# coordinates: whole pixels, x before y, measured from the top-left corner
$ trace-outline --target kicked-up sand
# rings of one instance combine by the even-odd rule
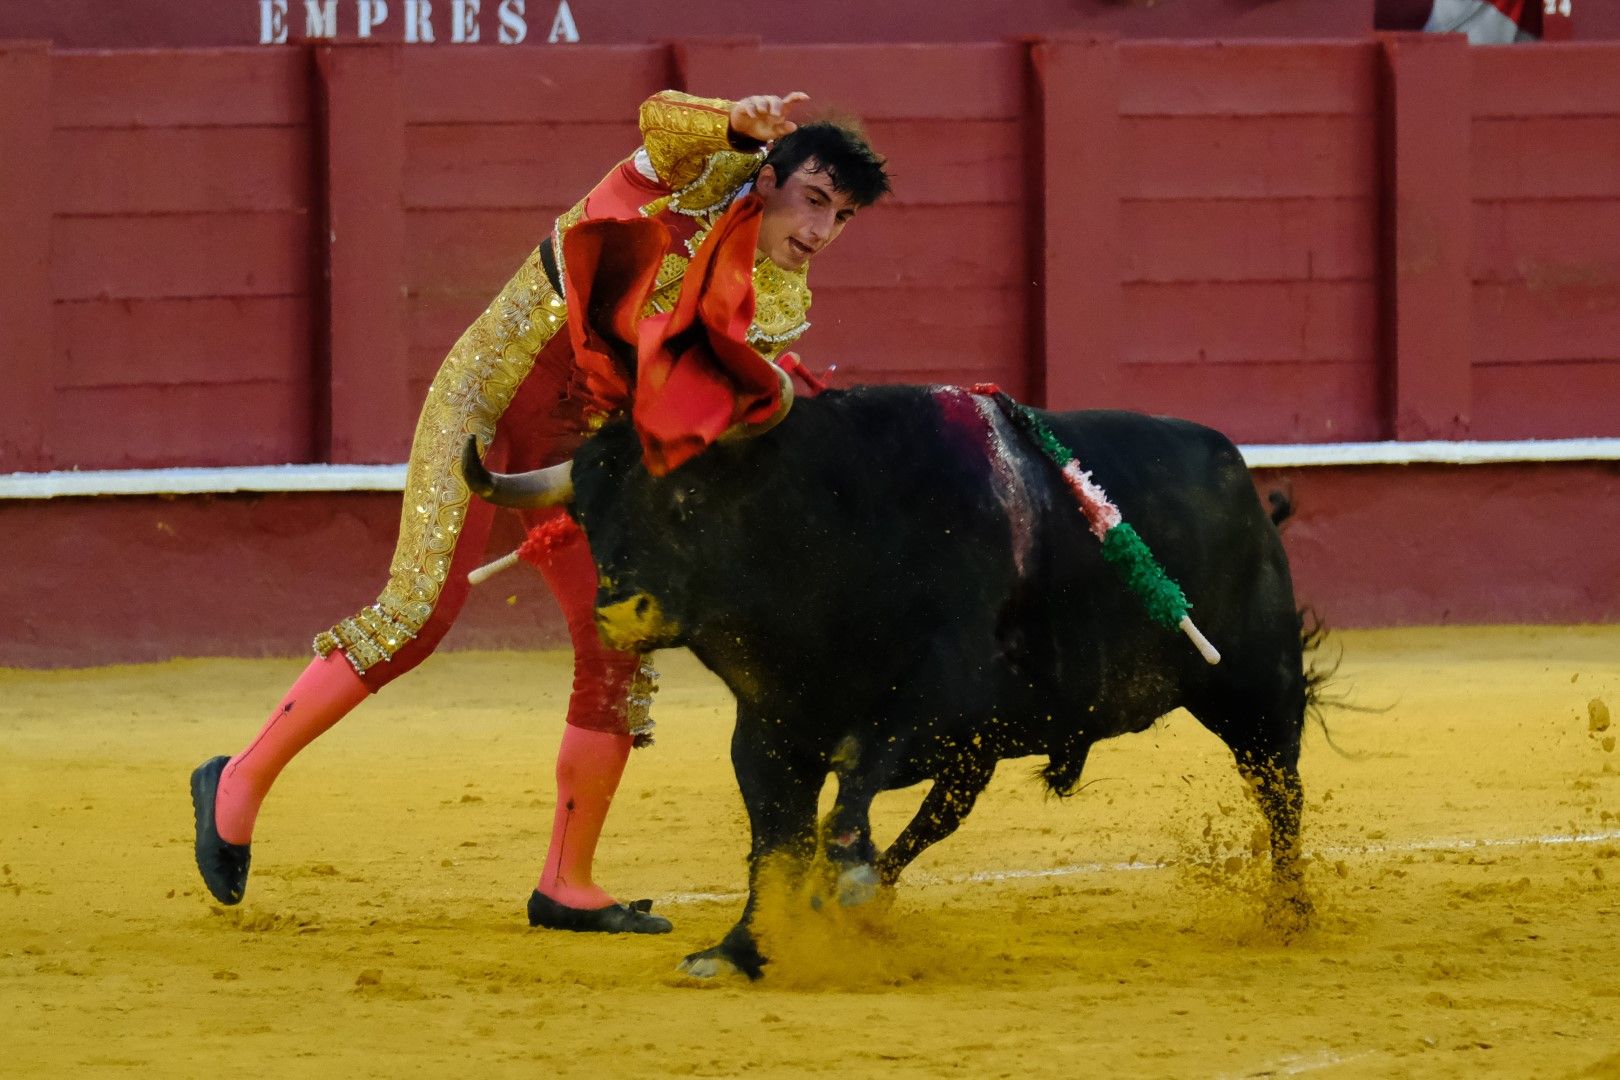
[[[728,760],[731,706],[724,689],[684,653],[662,653],[657,746],[634,754],[598,858],[598,878],[625,899],[649,896],[677,925],[670,936],[609,938],[528,929],[522,910],[544,856],[569,663],[566,653],[443,654],[374,699],[307,750],[285,773],[259,819],[247,900],[232,910],[211,902],[194,872],[187,774],[203,758],[240,749],[303,662],[211,660],[75,671],[0,671],[0,1074],[10,1077],[655,1077],[659,1076],[1014,1077],[1620,1077],[1620,752],[1620,627],[1345,631],[1329,640],[1344,659],[1333,689],[1369,711],[1327,713],[1336,751],[1313,725],[1303,755],[1314,928],[1284,943],[1260,919],[1265,863],[1251,856],[1260,820],[1221,744],[1183,713],[1095,749],[1076,798],[1053,800],[1031,779],[1035,760],[1007,762],[963,829],[917,861],[888,910],[779,908],[766,921],[774,960],[762,982],[690,983],[674,970],[682,954],[714,944],[740,911],[747,830]],[[891,837],[921,797],[919,788],[882,796],[874,824]]]

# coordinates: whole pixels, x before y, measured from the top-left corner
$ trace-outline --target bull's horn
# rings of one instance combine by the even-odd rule
[[[521,509],[535,509],[565,504],[572,499],[571,461],[532,471],[515,474],[490,473],[484,466],[478,454],[476,438],[469,437],[464,447],[461,464],[464,478],[471,492],[492,504]]]
[[[763,434],[776,426],[784,419],[792,405],[794,398],[794,390],[791,376],[785,369],[772,365],[780,383],[777,408],[765,420],[754,423],[739,423],[733,425],[721,434],[718,441],[725,443],[733,443],[753,438]]]

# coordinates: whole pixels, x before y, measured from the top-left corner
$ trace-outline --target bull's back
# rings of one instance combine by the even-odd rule
[[[1116,505],[1192,603],[1194,620],[1224,652],[1261,641],[1267,649],[1296,638],[1296,615],[1287,562],[1276,528],[1263,508],[1240,452],[1223,434],[1192,421],[1100,410],[1042,414],[1048,425]],[[1098,572],[1087,550],[1099,547],[1093,537],[1074,538],[1084,522],[1074,513],[1065,527],[1069,563],[1085,563],[1084,574]],[[1137,601],[1121,590],[1106,617],[1140,625],[1142,618]],[[1172,655],[1186,661],[1196,657],[1189,646],[1174,643]]]

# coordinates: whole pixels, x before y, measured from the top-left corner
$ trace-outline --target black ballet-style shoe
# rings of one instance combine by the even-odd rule
[[[205,884],[214,898],[224,905],[237,905],[243,898],[249,870],[251,845],[239,845],[224,840],[218,833],[215,821],[215,799],[221,773],[229,758],[225,756],[218,756],[205,762],[192,772],[190,781],[195,820],[195,860]]]
[[[528,903],[529,926],[578,932],[654,934],[669,933],[673,927],[669,919],[650,913],[651,901],[646,899],[594,909],[573,908],[561,904],[536,890],[532,893]]]

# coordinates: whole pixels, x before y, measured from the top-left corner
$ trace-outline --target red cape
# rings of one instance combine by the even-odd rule
[[[664,475],[703,451],[733,424],[764,422],[777,409],[780,384],[774,367],[747,344],[746,335],[753,318],[755,299],[752,280],[763,201],[751,194],[736,201],[713,227],[688,266],[675,306],[669,313],[640,318],[669,244],[669,231],[654,219],[582,221],[564,236],[569,332],[580,377],[575,384],[591,406],[609,412],[629,409],[649,473]]]

